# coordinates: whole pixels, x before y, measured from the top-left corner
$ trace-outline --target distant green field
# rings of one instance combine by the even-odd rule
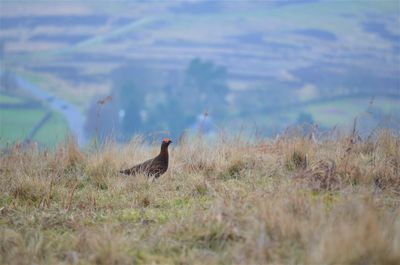
[[[14,142],[19,140],[23,141],[29,133],[33,127],[45,114],[45,110],[16,110],[2,109],[0,116],[0,141],[1,145]]]
[[[34,138],[34,140],[40,143],[44,143],[49,146],[54,146],[59,143],[64,141],[66,136],[68,135],[69,129],[65,120],[61,113],[53,112],[53,114],[49,121],[38,131]]]
[[[0,95],[0,103],[12,104],[16,104],[24,102],[23,101],[23,100],[19,98],[5,95]]]
[[[275,128],[277,124],[295,124],[300,113],[304,112],[312,115],[314,122],[325,128],[330,128],[336,126],[344,126],[352,124],[354,118],[362,119],[372,115],[368,111],[371,106],[374,110],[382,111],[386,115],[392,115],[396,113],[400,113],[400,100],[387,98],[376,98],[371,105],[370,103],[371,99],[367,98],[360,98],[356,99],[353,98],[349,99],[343,99],[320,103],[314,103],[303,107],[295,108],[285,111],[278,111],[271,113],[254,115],[248,119],[260,126]]]
[[[309,113],[313,116],[315,121],[321,125],[325,127],[332,127],[336,125],[345,125],[351,123],[357,117],[362,119],[364,115],[371,115],[367,113],[367,111],[371,105],[372,108],[378,109],[388,114],[400,111],[400,100],[394,100],[386,98],[378,98],[370,105],[371,99],[365,98],[358,99],[348,99],[338,100],[330,102],[311,105],[304,108],[304,111]]]
[[[27,109],[16,109],[0,109],[0,147],[4,147],[8,144],[14,143],[18,141],[23,141],[28,136],[32,129],[46,114],[47,110],[43,108]],[[68,126],[63,116],[59,113],[53,111],[51,118],[39,130],[34,137],[33,140],[39,143],[48,146],[52,146],[63,141],[68,132]],[[21,103],[21,98],[2,95],[0,98],[2,103]]]
[[[98,86],[94,87],[90,87],[89,85],[85,86],[85,89],[77,89],[76,87],[72,88],[67,85],[60,79],[54,75],[50,77],[48,76],[33,72],[25,71],[15,71],[19,75],[33,84],[39,87],[45,91],[70,103],[75,105],[79,110],[83,112],[85,111],[86,101],[87,99],[92,97],[97,94],[108,93],[108,88]]]

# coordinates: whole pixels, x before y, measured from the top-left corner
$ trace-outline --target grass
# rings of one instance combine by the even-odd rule
[[[0,109],[0,147],[19,141],[26,138],[36,124],[45,116],[46,112],[44,109],[39,108],[35,109]],[[57,112],[53,112],[52,116],[48,122],[40,129],[32,140],[48,146],[55,146],[63,141],[68,133],[68,126],[63,116]]]
[[[312,114],[316,121],[320,122],[322,126],[328,127],[333,127],[338,124],[346,124],[351,123],[351,117],[356,117],[366,112],[370,104],[371,98],[358,98],[356,99],[347,99],[337,100],[326,103],[314,104],[305,108],[305,111]],[[373,103],[372,106],[382,110],[387,114],[394,113],[400,111],[399,104],[399,100],[387,98],[376,98]]]
[[[43,109],[32,109],[28,111],[25,109],[2,109],[0,113],[0,122],[1,126],[0,130],[1,140],[1,145],[3,146],[8,143],[11,143],[18,140],[23,139],[27,136],[36,123],[38,123],[46,113]]]
[[[263,123],[269,126],[272,126],[278,122],[278,120],[286,120],[295,123],[300,112],[305,112],[311,114],[316,123],[325,128],[331,128],[340,125],[348,125],[352,123],[354,117],[370,115],[368,113],[368,109],[372,98],[361,98],[351,98],[347,99],[333,100],[328,102],[318,103],[313,103],[307,106],[300,108],[295,108],[289,111],[284,111],[272,114],[270,120]],[[379,109],[388,116],[392,116],[400,111],[400,100],[382,97],[374,99],[372,107]],[[260,115],[260,120],[263,119],[265,120],[265,116]],[[274,118],[277,117],[276,121],[272,122],[272,118]]]
[[[52,112],[52,116],[48,122],[41,128],[39,130],[35,136],[33,140],[40,143],[44,143],[48,146],[56,146],[64,141],[65,137],[68,135],[69,129],[67,122],[62,114],[57,112]]]
[[[0,103],[14,104],[23,103],[23,100],[21,98],[5,95],[0,94]]]
[[[108,82],[104,82],[104,84],[92,83],[76,84],[75,80],[69,80],[60,77],[54,74],[47,73],[43,73],[21,70],[16,70],[15,72],[33,84],[48,92],[53,95],[65,100],[70,103],[74,104],[80,111],[85,112],[86,108],[87,101],[82,98],[90,98],[103,93],[108,93],[110,89],[110,85]],[[96,64],[89,64],[84,66],[85,71],[93,70],[100,67]],[[111,69],[115,68],[108,65],[104,65],[100,68],[104,71],[104,69]],[[60,64],[56,64],[57,67]]]
[[[290,130],[283,136],[274,140],[261,140],[249,143],[236,137],[222,137],[210,141],[200,137],[183,140],[171,148],[170,167],[166,174],[153,181],[142,176],[130,177],[118,175],[118,170],[153,156],[158,153],[159,145],[145,145],[139,136],[123,147],[108,142],[99,150],[79,150],[71,139],[53,151],[39,150],[33,147],[22,150],[20,146],[15,146],[9,155],[1,155],[0,187],[0,264],[7,264],[281,264],[399,264],[400,224],[400,136],[396,133],[382,130],[368,139],[360,140],[356,132],[349,135],[333,132],[329,136],[317,137],[317,142]]]

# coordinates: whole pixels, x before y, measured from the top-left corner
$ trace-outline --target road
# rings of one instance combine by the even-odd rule
[[[58,98],[23,78],[13,73],[16,82],[19,88],[28,92],[35,98],[40,101],[45,102],[53,111],[57,111],[63,114],[68,123],[71,132],[76,139],[79,146],[83,146],[86,142],[86,138],[84,130],[84,124],[85,120],[83,114],[76,107],[69,103],[63,100]],[[0,69],[0,75],[3,73]]]

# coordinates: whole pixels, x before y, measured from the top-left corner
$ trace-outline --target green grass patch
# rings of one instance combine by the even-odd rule
[[[17,104],[25,102],[21,99],[22,98],[10,96],[6,95],[0,94],[0,105],[1,103],[6,104]]]
[[[6,146],[7,144],[11,144],[18,141],[24,141],[34,127],[47,113],[45,109],[2,109],[0,112],[0,146]],[[68,126],[63,116],[59,113],[53,112],[52,117],[39,130],[34,137],[33,140],[48,146],[53,146],[63,141],[68,133]]]
[[[326,128],[330,128],[337,125],[343,125],[350,124],[356,117],[360,117],[362,115],[366,115],[369,108],[371,99],[369,98],[358,98],[354,99],[344,99],[327,102],[311,104],[302,108],[297,108],[290,111],[281,112],[273,115],[274,116],[279,115],[283,115],[294,123],[296,120],[300,112],[305,112],[311,114],[315,122]],[[382,98],[376,98],[371,106],[380,110],[387,114],[398,112],[400,112],[400,100],[396,99]]]
[[[0,113],[0,145],[5,146],[6,144],[10,144],[17,141],[23,141],[28,135],[36,123],[38,123],[46,113],[45,110],[39,109],[30,110],[16,109],[2,109]]]
[[[54,146],[64,141],[69,132],[69,129],[66,121],[62,114],[54,111],[50,119],[35,135],[34,140],[40,143],[43,143],[49,146]]]

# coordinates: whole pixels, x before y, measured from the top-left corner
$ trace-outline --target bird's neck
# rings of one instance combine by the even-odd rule
[[[163,146],[161,147],[160,156],[168,158],[168,146]]]

